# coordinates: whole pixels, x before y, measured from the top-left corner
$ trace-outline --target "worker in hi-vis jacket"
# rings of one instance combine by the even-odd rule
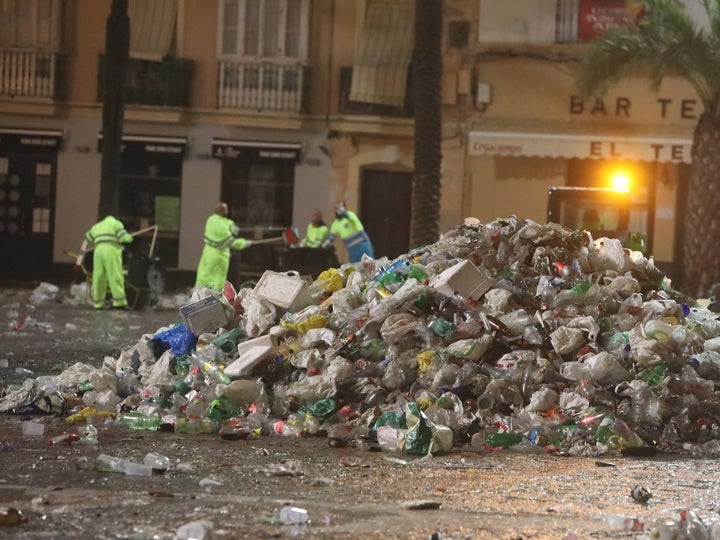
[[[227,217],[228,213],[227,204],[220,202],[215,207],[214,213],[206,221],[204,232],[204,246],[197,270],[195,287],[211,287],[218,291],[222,291],[226,280],[230,262],[230,250],[241,250],[250,246],[252,242],[246,239],[237,237],[237,229],[233,221]]]
[[[125,282],[122,259],[123,245],[133,243],[133,237],[127,232],[123,223],[112,215],[108,215],[91,227],[85,236],[85,244],[82,251],[93,250],[92,289],[93,307],[100,310],[104,307],[108,289],[112,297],[112,309],[126,309],[128,304],[125,294]]]
[[[331,225],[330,234],[323,243],[323,247],[329,247],[337,236],[342,240],[348,252],[349,262],[353,263],[361,261],[363,254],[374,259],[374,251],[370,240],[358,216],[353,212],[346,209],[344,202],[337,202],[335,209],[335,219]]]

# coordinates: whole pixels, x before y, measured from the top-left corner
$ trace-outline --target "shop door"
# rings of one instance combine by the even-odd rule
[[[55,201],[55,155],[49,156],[23,154],[0,155],[0,250],[3,263],[0,267],[1,277],[20,278],[47,278],[51,271],[52,261],[54,211]]]
[[[359,216],[373,244],[376,258],[386,256],[392,259],[409,251],[412,186],[412,172],[389,171],[370,169],[363,169],[361,175],[361,187]]]

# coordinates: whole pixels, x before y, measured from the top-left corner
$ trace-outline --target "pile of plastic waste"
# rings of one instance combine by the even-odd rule
[[[482,452],[505,448],[529,452],[558,452],[590,456],[616,452],[644,456],[660,451],[720,455],[720,402],[715,388],[720,378],[720,322],[714,312],[672,289],[666,277],[642,253],[625,250],[617,239],[594,239],[586,232],[511,217],[486,223],[471,219],[444,234],[437,242],[393,259],[370,259],[325,270],[315,280],[268,271],[255,288],[236,291],[229,282],[222,293],[197,288],[178,320],[142,336],[133,347],[105,360],[100,368],[78,363],[58,375],[29,379],[0,398],[0,412],[38,410],[67,416],[69,421],[101,420],[134,429],[213,433],[229,440],[270,435],[327,437],[331,446],[362,445],[421,455],[440,454],[465,443]]]

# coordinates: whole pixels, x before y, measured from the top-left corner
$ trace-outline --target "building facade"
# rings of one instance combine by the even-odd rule
[[[193,273],[201,253],[203,224],[217,200],[227,200],[232,216],[250,238],[270,237],[286,226],[303,231],[316,207],[330,220],[334,201],[343,200],[360,215],[375,245],[376,255],[394,257],[408,250],[413,164],[412,52],[414,41],[414,0],[129,0],[131,58],[127,76],[119,216],[131,231],[158,224],[157,252],[166,268]],[[635,177],[634,228],[647,234],[656,261],[671,266],[676,260],[678,203],[689,165],[692,129],[699,113],[697,98],[682,82],[670,80],[655,94],[642,79],[627,81],[596,103],[581,99],[573,90],[573,76],[588,41],[633,12],[630,5],[616,0],[446,0],[444,4],[442,176],[440,230],[448,230],[470,215],[485,221],[512,214],[544,223],[548,187],[560,185],[602,185],[612,167],[627,167]],[[0,271],[4,275],[43,275],[73,262],[67,252],[76,251],[97,213],[102,143],[102,85],[106,22],[111,0],[6,0],[0,10],[0,249],[16,255]]]

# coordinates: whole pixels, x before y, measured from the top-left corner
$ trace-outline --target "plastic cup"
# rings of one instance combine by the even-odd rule
[[[34,421],[24,421],[22,424],[22,433],[23,437],[41,437],[44,435],[45,427],[42,423]]]

